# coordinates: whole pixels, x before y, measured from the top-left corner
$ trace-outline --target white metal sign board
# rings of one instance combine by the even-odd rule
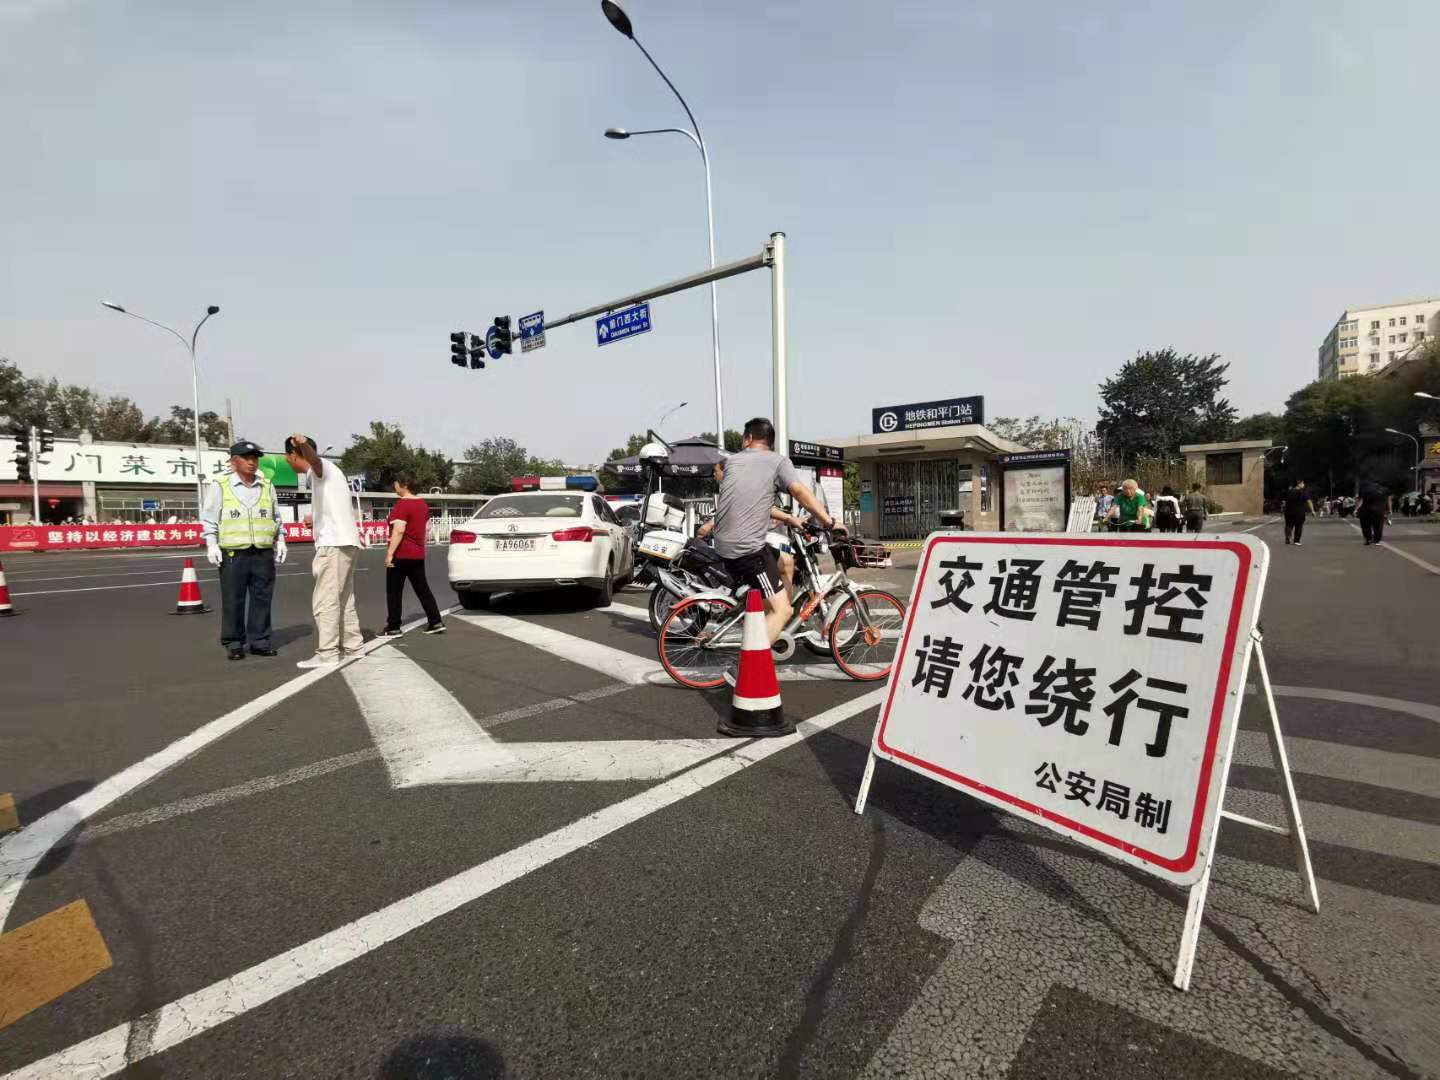
[[[901,648],[874,734],[871,752],[1178,884],[1195,883],[1209,863],[1268,560],[1267,546],[1246,534],[1203,539],[1042,536],[954,532],[931,535],[919,567]]]

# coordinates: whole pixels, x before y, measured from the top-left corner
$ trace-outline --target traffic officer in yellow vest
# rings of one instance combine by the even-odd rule
[[[221,641],[231,661],[244,658],[246,644],[253,656],[276,656],[278,651],[271,647],[271,603],[277,565],[286,561],[286,545],[280,521],[278,501],[271,481],[258,471],[261,447],[243,439],[230,448],[232,473],[208,485],[201,514],[202,527],[209,563],[219,568],[222,598]]]

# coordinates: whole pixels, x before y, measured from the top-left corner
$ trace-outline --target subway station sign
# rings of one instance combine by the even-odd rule
[[[877,434],[984,423],[984,396],[973,396],[874,408],[872,412],[872,431]]]

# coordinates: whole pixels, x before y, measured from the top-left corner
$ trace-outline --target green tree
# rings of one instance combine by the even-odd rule
[[[171,405],[169,419],[163,421],[153,420],[150,441],[164,443],[189,444],[194,441],[194,412],[192,408],[178,405]],[[230,443],[228,423],[214,411],[207,410],[200,413],[200,432],[202,441],[208,446],[227,447]]]
[[[1228,437],[1235,440],[1259,440],[1268,438],[1278,442],[1283,442],[1285,427],[1284,417],[1270,412],[1261,412],[1240,419],[1235,422]]]
[[[1369,478],[1382,467],[1384,458],[1393,457],[1377,405],[1378,382],[1370,376],[1355,377],[1313,382],[1289,396],[1284,417],[1284,436],[1288,449],[1282,471],[1287,479],[1303,479],[1319,492],[1336,495],[1353,494],[1362,478]]]
[[[1037,414],[1024,419],[1012,417],[998,417],[985,425],[994,433],[1025,446],[1032,450],[1044,450],[1070,448],[1073,443],[1075,422],[1068,419],[1043,420]]]
[[[448,488],[455,470],[444,454],[408,444],[401,427],[380,421],[371,421],[369,435],[352,434],[350,444],[340,458],[341,467],[349,476],[364,477],[367,490],[389,490],[401,471],[413,473],[415,478],[414,490],[419,493]]]
[[[1221,394],[1227,383],[1228,364],[1221,363],[1217,353],[1208,356],[1182,355],[1170,348],[1141,353],[1100,385],[1101,404],[1097,431],[1108,449],[1118,453],[1127,462],[1133,462],[1140,454],[1173,455],[1181,444],[1215,441],[1227,437],[1236,419],[1236,411]]]
[[[469,493],[494,494],[511,490],[510,480],[516,476],[539,475],[564,475],[570,470],[559,460],[538,458],[530,455],[527,449],[511,438],[498,436],[485,439],[464,451],[465,463],[459,469],[458,483],[461,490]]]
[[[739,431],[732,429],[726,429],[723,449],[728,453],[740,452],[743,441],[743,434]],[[715,443],[714,432],[706,431],[700,434],[698,438]]]

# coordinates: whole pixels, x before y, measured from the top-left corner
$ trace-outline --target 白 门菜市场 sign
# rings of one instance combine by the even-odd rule
[[[872,741],[873,754],[982,799],[1168,880],[1189,885],[1203,873],[1212,846],[1269,550],[1250,535],[1198,540],[941,533],[931,536],[923,555],[895,669]]]
[[[606,345],[642,333],[649,332],[652,328],[648,301],[604,316],[596,320],[597,345]]]
[[[872,408],[872,433],[883,434],[899,431],[917,430],[956,425],[984,424],[984,399],[982,395],[900,405]]]
[[[538,312],[520,317],[518,323],[522,353],[544,347],[546,343],[545,332],[544,315],[543,310]]]

